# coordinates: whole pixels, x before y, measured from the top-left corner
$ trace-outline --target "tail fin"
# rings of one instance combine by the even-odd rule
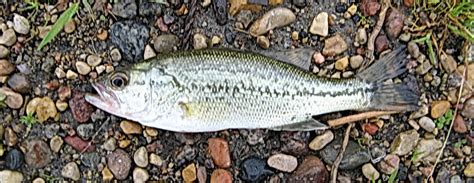
[[[362,80],[373,85],[373,94],[370,99],[370,103],[367,109],[380,110],[409,111],[417,110],[419,97],[417,93],[405,83],[397,84],[383,84],[384,81],[398,76],[407,70],[405,66],[407,62],[406,56],[406,50],[405,45],[396,49],[386,55],[377,61],[365,70],[358,74],[357,77]]]

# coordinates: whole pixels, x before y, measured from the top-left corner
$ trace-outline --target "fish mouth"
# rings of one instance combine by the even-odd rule
[[[107,90],[104,84],[96,82],[91,83],[91,84],[95,90],[96,90],[97,94],[90,93],[86,93],[85,98],[86,101],[91,104],[97,107],[106,111],[114,114],[117,113],[120,108],[120,106],[118,102],[118,99],[114,93]]]

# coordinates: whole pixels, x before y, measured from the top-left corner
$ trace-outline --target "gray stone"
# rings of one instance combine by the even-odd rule
[[[177,47],[179,44],[179,40],[177,36],[172,34],[166,34],[158,36],[154,40],[154,50],[160,53],[164,53],[173,51],[174,47]]]
[[[117,22],[112,25],[110,30],[111,38],[111,42],[123,53],[127,53],[123,55],[125,59],[132,62],[137,62],[143,59],[143,55],[145,46],[149,36],[149,29],[144,25],[137,23],[134,21],[124,21],[120,22]]]
[[[390,152],[398,155],[401,156],[405,155],[411,152],[415,147],[417,143],[419,138],[419,133],[415,130],[410,130],[401,133],[397,135],[397,136],[393,141],[390,148]]]
[[[433,132],[433,131],[435,128],[436,127],[434,122],[431,118],[424,116],[419,119],[418,124],[425,130],[429,132]]]
[[[137,10],[137,6],[135,0],[121,0],[115,2],[117,3],[113,4],[112,11],[113,14],[123,18],[132,18],[136,16]]]
[[[354,169],[370,161],[371,158],[367,150],[362,147],[353,141],[349,141],[348,145],[345,152],[344,151],[344,156],[339,166],[339,169],[344,170],[349,170]],[[321,157],[325,163],[329,164],[333,164],[339,153],[340,148],[342,144],[342,138],[336,137],[332,142],[323,149],[320,152]]]

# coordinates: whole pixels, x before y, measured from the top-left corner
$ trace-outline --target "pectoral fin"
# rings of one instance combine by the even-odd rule
[[[308,118],[300,122],[290,124],[286,125],[279,126],[271,128],[270,129],[270,130],[279,131],[307,131],[320,130],[324,130],[329,128],[330,127],[316,120],[311,117],[308,117]]]

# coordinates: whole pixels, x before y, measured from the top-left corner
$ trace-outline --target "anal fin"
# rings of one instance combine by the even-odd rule
[[[329,128],[330,127],[323,123],[322,123],[317,120],[314,119],[310,116],[303,120],[302,121],[290,124],[279,126],[273,127],[268,129],[275,131],[309,131],[320,130],[324,130]]]

